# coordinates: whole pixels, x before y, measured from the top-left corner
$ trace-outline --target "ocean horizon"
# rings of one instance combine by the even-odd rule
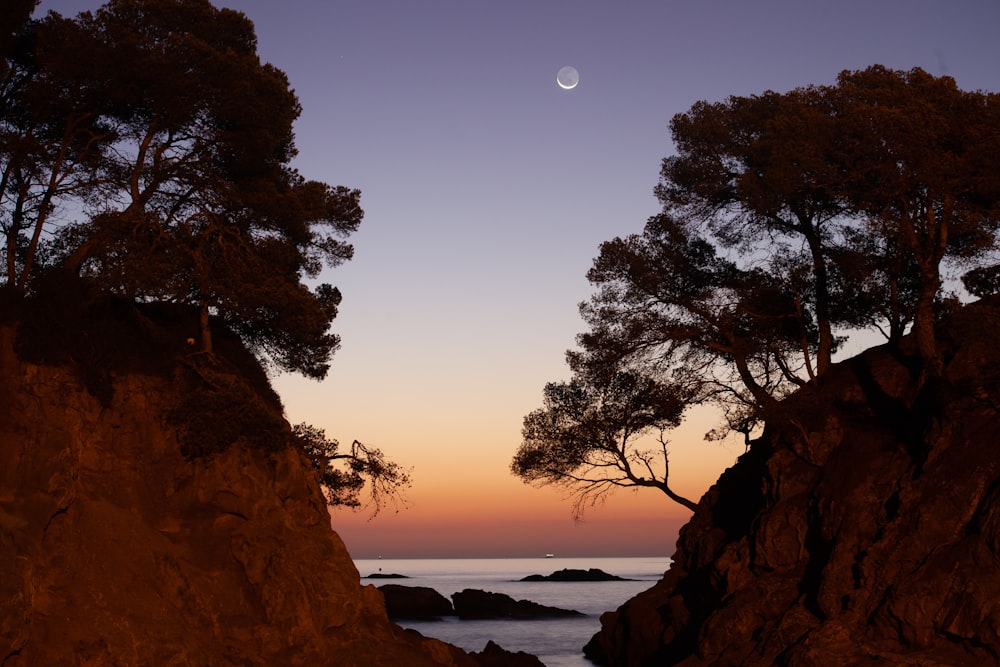
[[[469,588],[505,594],[517,600],[528,600],[544,605],[576,610],[585,615],[579,617],[533,620],[459,620],[451,616],[439,621],[398,621],[400,626],[449,643],[468,651],[482,651],[489,640],[512,652],[523,651],[535,655],[548,667],[594,667],[583,655],[583,647],[600,628],[600,614],[614,610],[630,598],[654,585],[671,565],[671,558],[663,556],[639,557],[564,557],[544,556],[523,558],[397,558],[353,559],[364,583],[378,586],[388,583],[432,588],[449,600],[453,593]],[[587,570],[596,568],[627,581],[575,582],[524,582],[519,580],[532,574],[548,575],[563,569]],[[403,575],[404,579],[367,578],[373,575]]]

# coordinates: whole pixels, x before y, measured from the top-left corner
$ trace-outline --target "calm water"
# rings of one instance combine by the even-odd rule
[[[506,594],[517,600],[525,599],[541,604],[580,611],[587,616],[568,619],[463,621],[452,618],[434,622],[400,622],[401,626],[414,629],[426,636],[437,638],[470,651],[482,651],[489,639],[510,651],[524,651],[538,656],[547,667],[594,667],[583,657],[582,648],[600,628],[599,615],[615,609],[629,598],[652,586],[669,567],[670,558],[556,558],[495,559],[356,559],[355,563],[362,577],[375,573],[406,575],[408,579],[393,580],[363,579],[362,583],[378,585],[389,583],[433,588],[447,598],[457,591],[472,588]],[[620,582],[521,582],[517,580],[531,574],[547,575],[564,568],[583,569],[597,568],[614,575],[635,580]]]

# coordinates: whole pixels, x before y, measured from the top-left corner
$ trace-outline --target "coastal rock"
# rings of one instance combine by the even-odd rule
[[[418,586],[408,586],[396,584],[387,584],[378,587],[383,594],[387,613],[390,619],[397,620],[439,620],[444,616],[455,616],[455,611],[450,600],[431,588]]]
[[[782,418],[769,421],[761,438],[708,491],[680,535],[672,567],[656,585],[601,618],[602,629],[586,647],[586,656],[601,665],[792,665],[980,665],[1000,662],[1000,359],[995,333],[1000,330],[1000,303],[994,298],[960,308],[938,328],[939,343],[947,366],[944,379],[922,382],[912,340],[904,340],[901,349],[876,348],[836,365],[816,386],[807,387],[784,401]]]
[[[609,574],[597,568],[591,568],[587,570],[566,568],[555,572],[549,575],[545,575],[535,574],[524,577],[519,581],[526,582],[588,582],[611,581],[627,581],[629,580],[613,575]]]
[[[520,620],[575,616],[582,616],[581,612],[542,605],[526,600],[515,600],[508,595],[474,589],[466,589],[451,595],[454,609],[459,618],[464,620],[495,619],[507,618]]]
[[[511,652],[504,649],[490,640],[482,651],[477,653],[473,651],[472,656],[478,659],[482,667],[546,667],[539,658],[524,652]]]
[[[54,665],[210,665],[217,667],[296,665],[474,667],[477,660],[455,647],[402,630],[388,620],[380,591],[363,585],[342,540],[330,528],[330,517],[315,474],[301,452],[278,443],[268,450],[239,441],[209,456],[192,458],[182,455],[181,428],[168,418],[203,379],[193,370],[198,358],[184,359],[186,332],[164,338],[147,360],[126,357],[149,341],[147,330],[160,326],[147,318],[133,318],[131,307],[94,312],[78,327],[39,310],[33,327],[24,327],[7,307],[0,307],[0,663],[7,667]],[[216,382],[245,382],[225,353],[226,339],[220,332],[214,366],[198,366]],[[282,408],[274,395],[260,398],[280,421]],[[33,345],[36,351],[27,359],[21,351]]]

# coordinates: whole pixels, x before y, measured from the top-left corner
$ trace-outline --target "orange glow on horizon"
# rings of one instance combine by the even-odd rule
[[[619,489],[600,504],[587,509],[583,523],[574,522],[568,490],[551,486],[533,487],[512,475],[508,467],[520,441],[521,418],[535,406],[532,401],[507,395],[502,402],[466,396],[453,403],[429,391],[392,396],[399,388],[386,388],[379,404],[366,403],[363,394],[346,393],[336,402],[298,378],[281,378],[281,393],[287,405],[295,408],[291,423],[305,421],[325,429],[328,435],[348,444],[354,437],[380,448],[393,461],[412,469],[412,486],[404,493],[407,503],[397,514],[392,506],[373,518],[370,511],[332,510],[332,523],[354,558],[389,557],[533,556],[552,552],[564,555],[672,555],[678,529],[692,513],[654,489]],[[712,416],[695,412],[681,428],[669,434],[670,483],[674,491],[696,502],[744,449],[741,443],[704,441],[704,434],[716,425]],[[436,400],[448,404],[447,419],[431,409]],[[521,388],[522,393],[534,399],[537,392]],[[386,406],[395,404],[403,406],[391,413]],[[337,405],[335,412],[324,406]]]

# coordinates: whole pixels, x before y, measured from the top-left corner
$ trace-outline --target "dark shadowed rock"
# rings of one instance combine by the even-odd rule
[[[385,599],[386,610],[389,617],[394,620],[438,620],[444,616],[454,616],[455,612],[450,601],[435,590],[429,587],[407,586],[396,584],[386,584],[378,587]]]
[[[361,578],[372,579],[403,579],[410,578],[405,575],[392,573],[373,573]]]
[[[680,534],[672,567],[661,582],[601,618],[602,629],[585,648],[587,656],[603,665],[746,665],[983,665],[1000,663],[1000,344],[1000,302],[995,297],[963,308],[938,327],[938,336],[946,367],[943,379],[922,382],[912,340],[906,339],[898,351],[878,347],[837,365],[817,385],[805,388],[783,402],[783,414],[769,422],[761,439],[704,495],[695,514]]]
[[[482,651],[470,653],[473,657],[477,658],[482,667],[546,667],[536,656],[523,652],[511,652],[504,649],[490,640]]]
[[[24,329],[6,313],[0,314],[0,662],[7,667],[71,665],[210,665],[214,667],[305,665],[351,667],[474,667],[476,660],[453,646],[404,631],[388,620],[381,592],[364,585],[343,543],[330,526],[330,516],[315,473],[304,454],[279,437],[267,447],[239,441],[208,457],[190,458],[182,453],[181,429],[168,418],[208,379],[227,386],[247,383],[225,351],[225,338],[218,330],[217,351],[211,367],[186,355],[185,331],[165,336],[147,363],[123,355],[138,348],[158,323],[148,317],[128,319],[133,310],[99,312],[82,328],[69,326],[42,304],[54,320],[47,333],[55,342],[44,359],[28,360],[20,351],[45,328]],[[282,424],[281,403],[262,395],[259,405]],[[63,337],[90,351],[86,356],[64,354]],[[210,426],[219,416],[205,412],[199,416]],[[109,343],[108,327],[121,329]],[[197,331],[197,314],[189,330]]]
[[[554,572],[549,575],[544,575],[536,574],[525,577],[519,580],[525,582],[538,582],[542,581],[551,582],[588,582],[611,581],[628,581],[628,579],[609,574],[597,568],[591,568],[587,570],[577,569],[565,569]]]
[[[459,618],[464,620],[481,619],[496,619],[507,618],[523,620],[573,616],[582,616],[581,612],[542,605],[526,600],[515,600],[508,595],[474,589],[466,589],[451,595],[454,609]]]

